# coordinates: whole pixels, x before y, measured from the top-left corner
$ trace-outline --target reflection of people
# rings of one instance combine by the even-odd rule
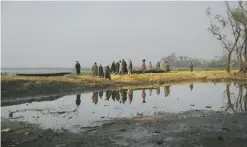
[[[127,100],[127,90],[123,90],[123,105]]]
[[[129,104],[131,104],[131,103],[133,99],[133,91],[134,90],[130,89],[129,88],[128,93]]]
[[[103,91],[99,91],[99,94],[100,100],[103,96]]]
[[[149,91],[149,96],[151,96],[152,92],[152,88],[150,88]]]
[[[191,85],[189,86],[191,91],[193,90],[193,84],[189,84]]]
[[[160,87],[157,87],[156,90],[157,95],[161,94],[160,93]]]
[[[76,97],[76,105],[79,106],[81,102],[80,98],[81,96],[81,94],[77,94]]]
[[[123,89],[121,90],[120,91],[120,103],[123,102],[123,105],[127,99],[127,91]]]
[[[143,99],[142,103],[146,103],[145,99],[146,97],[145,89],[143,89],[142,92],[142,99]]]
[[[107,90],[106,93],[106,99],[104,99],[109,101],[110,96],[111,98],[111,90]]]
[[[93,92],[93,94],[92,99],[94,104],[96,105],[98,101],[98,92]]]
[[[115,101],[117,93],[116,89],[115,91],[114,89],[112,92],[112,100]]]
[[[116,91],[116,100],[119,101],[120,99],[120,91]]]
[[[166,86],[165,85],[164,90],[165,97],[169,96],[170,92],[170,86]]]

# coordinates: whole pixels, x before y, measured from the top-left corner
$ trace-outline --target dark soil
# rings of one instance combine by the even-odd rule
[[[84,133],[73,134],[68,131],[63,129],[56,131],[49,129],[42,129],[37,126],[29,124],[6,120],[2,120],[2,147],[12,146],[23,147],[88,147],[103,146],[107,147],[118,146],[142,146],[146,147],[153,146],[199,147],[247,147],[247,126],[246,128],[247,120],[246,113],[225,114],[221,112],[203,111],[189,111],[178,114],[163,114],[158,116],[134,118],[132,119],[120,119],[102,126],[90,128]],[[3,132],[6,127],[10,129],[8,132]]]

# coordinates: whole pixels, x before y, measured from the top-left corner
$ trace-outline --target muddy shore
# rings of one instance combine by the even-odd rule
[[[211,147],[215,146],[220,147],[231,147],[235,146],[239,147],[243,147],[247,146],[247,126],[246,128],[247,120],[246,113],[227,114],[222,112],[204,111],[194,110],[192,111],[184,112],[176,114],[160,114],[155,116],[145,117],[139,117],[128,119],[120,119],[98,127],[89,128],[84,132],[76,134],[71,133],[67,130],[63,130],[56,131],[49,129],[42,129],[38,126],[9,120],[2,120],[2,146],[32,147],[35,146],[58,147],[63,147],[67,146],[71,147],[116,146],[143,146],[147,147],[152,146],[165,146],[192,147],[190,146],[199,147]]]

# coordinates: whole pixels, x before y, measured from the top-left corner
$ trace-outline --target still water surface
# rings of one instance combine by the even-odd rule
[[[112,90],[78,94],[65,96],[53,101],[48,101],[28,103],[2,107],[2,118],[8,118],[40,125],[42,127],[56,129],[67,129],[74,132],[82,131],[85,127],[98,125],[105,121],[123,117],[146,116],[155,114],[161,112],[177,113],[179,112],[198,109],[201,110],[226,111],[230,113],[238,111],[246,111],[246,103],[247,99],[246,90],[246,86],[240,86],[237,84],[228,85],[223,83],[212,84],[214,83],[204,83],[202,84],[194,84],[170,86],[162,87],[154,89],[128,90]],[[10,113],[12,113],[13,117],[9,117]]]

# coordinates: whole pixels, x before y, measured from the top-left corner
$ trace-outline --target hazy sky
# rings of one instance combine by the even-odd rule
[[[2,2],[1,8],[2,22],[2,67],[73,67],[77,59],[83,66],[91,66],[95,61],[104,64],[109,64],[114,60],[131,58],[134,64],[140,64],[141,59],[145,58],[155,63],[163,57],[173,52],[179,55],[185,55],[197,58],[208,59],[223,53],[222,47],[216,39],[207,30],[209,22],[205,14],[206,8],[210,6],[214,12],[221,14],[225,12],[224,2],[191,2],[167,2],[163,1],[155,2],[88,2],[84,1],[70,2],[50,2],[46,1],[40,2],[26,2]]]

